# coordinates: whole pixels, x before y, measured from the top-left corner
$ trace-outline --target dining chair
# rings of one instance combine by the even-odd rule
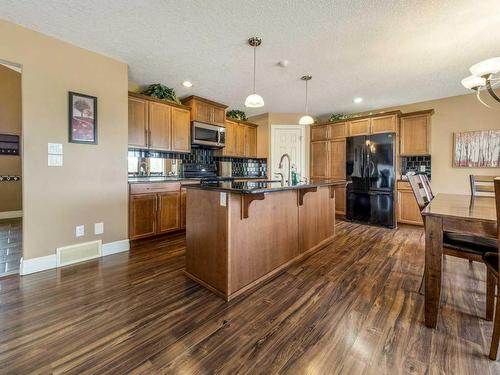
[[[495,176],[490,176],[470,175],[470,179],[471,193],[472,197],[481,196],[489,196],[491,197],[495,196],[495,192],[494,183]]]
[[[486,253],[498,253],[498,245],[496,240],[484,237],[468,234],[455,232],[443,231],[443,254],[460,258],[466,259],[470,261],[484,262],[483,257]],[[431,186],[426,175],[415,175],[407,177],[420,210],[422,211],[432,200],[433,196],[426,186]],[[492,320],[494,308],[490,298],[486,305],[486,320]],[[495,286],[492,282],[487,282],[487,296],[493,295],[494,291],[490,290]],[[418,292],[422,293],[423,283],[423,278]],[[422,217],[425,227],[425,216]]]
[[[494,304],[495,294],[495,287],[500,291],[499,264],[499,257],[498,252],[488,252],[482,257],[487,268],[487,281],[494,280],[493,288],[490,295],[487,296],[487,302]],[[497,298],[494,320],[494,326],[491,343],[489,357],[492,360],[496,360],[500,338],[500,304]],[[494,190],[496,206],[497,226],[497,242],[500,247],[500,224],[500,177],[494,178]]]

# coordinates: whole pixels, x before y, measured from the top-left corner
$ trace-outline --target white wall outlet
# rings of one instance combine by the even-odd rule
[[[55,155],[49,154],[48,157],[48,166],[63,166],[63,156],[61,155]]]
[[[59,143],[48,143],[48,154],[58,155],[62,155],[63,153],[63,145]]]
[[[220,192],[220,206],[225,207],[227,206],[227,193],[225,192]]]
[[[79,237],[84,236],[85,232],[85,230],[84,225],[78,225],[80,226],[76,226],[76,232],[75,230],[76,237]]]
[[[103,234],[104,230],[104,225],[101,221],[101,223],[95,223],[94,226],[94,235]]]

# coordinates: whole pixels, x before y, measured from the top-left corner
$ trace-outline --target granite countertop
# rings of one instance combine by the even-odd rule
[[[291,190],[305,189],[305,188],[325,186],[344,186],[347,182],[344,180],[330,180],[326,179],[324,180],[317,180],[313,183],[301,183],[289,186],[288,185],[284,185],[279,181],[244,181],[240,182],[232,181],[227,181],[208,183],[204,183],[186,186],[187,188],[207,190],[244,194],[257,194]]]
[[[140,176],[136,177],[128,177],[128,184],[141,183],[169,182],[190,181],[201,181],[201,178],[191,178],[176,176],[159,176],[153,177],[149,176]],[[239,180],[250,180],[265,179],[268,177],[263,177],[251,176],[241,177],[233,176],[232,178]]]

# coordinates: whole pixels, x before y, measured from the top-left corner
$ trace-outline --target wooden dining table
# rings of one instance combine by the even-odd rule
[[[443,231],[456,232],[497,238],[497,221],[494,197],[472,197],[468,195],[446,194],[437,194],[421,213],[425,218],[425,323],[427,327],[436,328],[439,310],[442,278],[443,244]]]

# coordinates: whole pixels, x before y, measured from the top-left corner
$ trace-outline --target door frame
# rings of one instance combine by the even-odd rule
[[[301,178],[305,177],[309,178],[309,169],[306,163],[306,138],[305,140],[306,132],[306,125],[277,125],[271,124],[271,129],[270,158],[269,162],[270,166],[269,170],[270,172],[269,179],[275,179],[273,161],[273,157],[275,152],[274,147],[275,134],[275,130],[285,129],[286,130],[295,130],[299,129],[301,133],[300,138],[301,136],[301,161]]]

